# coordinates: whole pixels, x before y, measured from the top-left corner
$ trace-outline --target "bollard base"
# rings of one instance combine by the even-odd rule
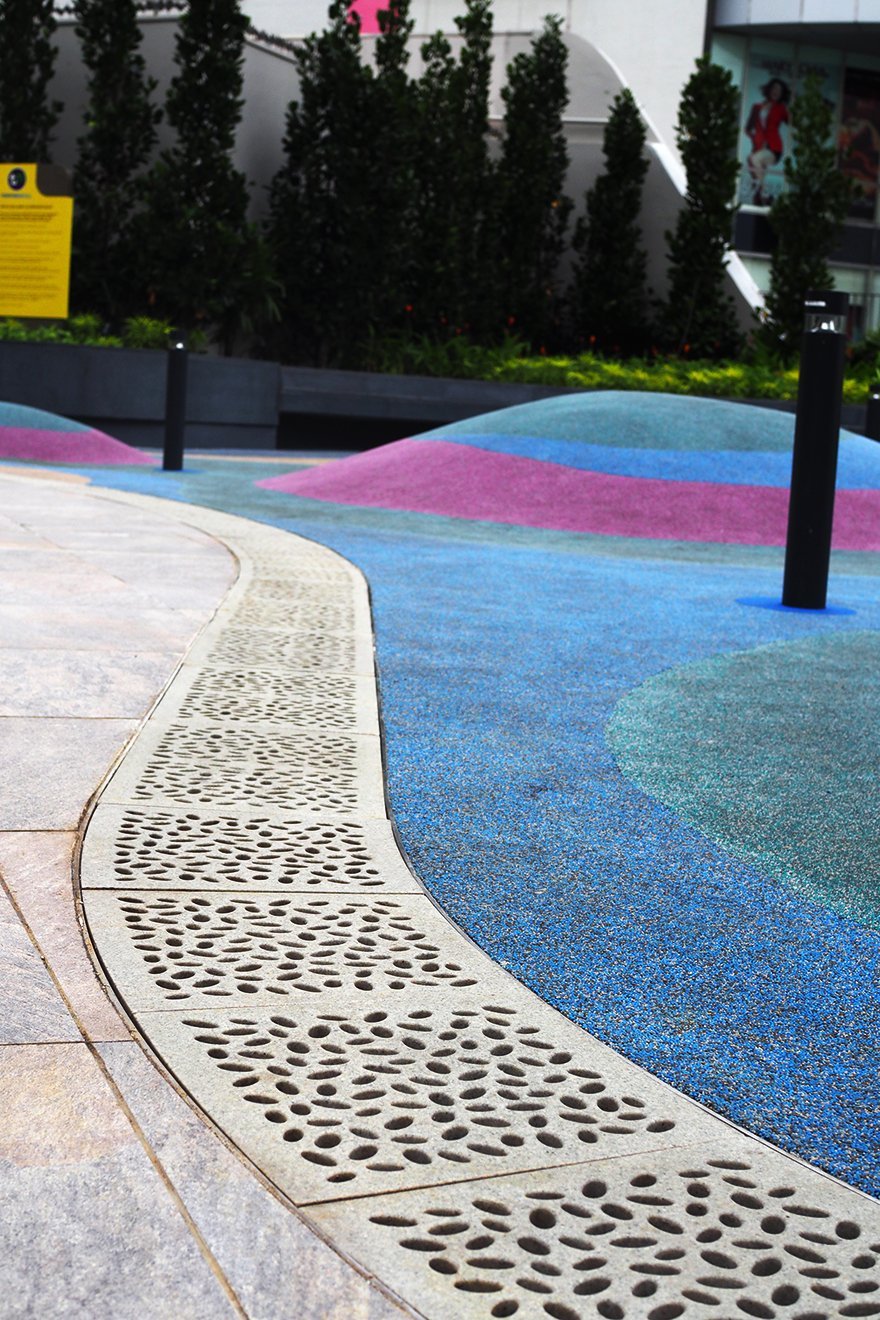
[[[813,614],[820,613],[830,616],[852,616],[856,614],[856,610],[848,607],[826,603],[825,607],[819,608],[784,604],[778,597],[762,596],[747,597],[737,598],[735,603],[749,607],[760,608],[783,612],[808,613]]]

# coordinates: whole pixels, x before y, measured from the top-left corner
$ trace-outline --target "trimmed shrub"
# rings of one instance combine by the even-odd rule
[[[662,313],[665,345],[673,351],[697,357],[723,357],[736,352],[742,342],[732,298],[725,291],[725,259],[731,248],[734,202],[739,169],[736,153],[739,94],[729,73],[703,56],[686,85],[680,102],[676,138],[687,175],[687,194],[674,231],[667,233],[669,260],[669,287]]]
[[[771,257],[770,280],[762,338],[768,346],[789,358],[799,351],[802,331],[804,297],[811,290],[826,290],[834,287],[827,261],[849,206],[853,189],[852,181],[839,170],[833,132],[834,108],[824,97],[821,80],[814,74],[808,77],[791,108],[793,149],[786,157],[784,166],[785,190],[777,197],[768,215],[777,242]]]
[[[146,75],[145,63],[139,49],[142,39],[134,0],[75,0],[76,28],[85,67],[89,72],[89,101],[85,115],[86,132],[79,140],[79,153],[75,173],[75,204],[71,278],[74,305],[98,309],[107,320],[116,324],[135,301],[137,255],[131,226],[144,198],[143,171],[153,154],[160,111],[150,103],[157,82]]]
[[[577,224],[573,246],[575,261],[572,302],[575,337],[581,342],[593,344],[601,351],[630,353],[645,348],[651,339],[646,282],[646,255],[641,243],[640,215],[644,182],[649,163],[645,154],[646,132],[632,93],[626,88],[615,97],[604,133],[603,147],[605,169],[585,196],[586,211]]]
[[[0,154],[0,161],[45,162],[51,160],[51,136],[63,107],[62,103],[48,99],[47,89],[54,69],[56,50],[52,39],[57,25],[53,13],[53,0],[0,0]]]
[[[548,17],[529,51],[518,54],[507,68],[507,83],[501,94],[505,107],[504,137],[497,171],[498,215],[496,229],[499,245],[497,261],[505,321],[536,346],[560,339],[561,301],[557,272],[565,247],[565,236],[573,202],[563,193],[569,160],[562,118],[568,99],[566,75],[568,53],[561,34],[561,19]]]

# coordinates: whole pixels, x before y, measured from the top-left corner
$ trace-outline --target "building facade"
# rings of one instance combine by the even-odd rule
[[[728,269],[745,327],[767,286],[772,236],[766,213],[783,183],[784,160],[791,149],[790,105],[806,75],[817,73],[833,108],[842,167],[859,186],[831,264],[836,286],[850,293],[855,336],[880,327],[880,0],[559,0],[570,60],[566,130],[572,162],[568,190],[577,203],[602,167],[602,138],[611,100],[626,85],[636,97],[646,124],[650,159],[643,222],[652,286],[661,294],[665,279],[665,231],[673,225],[686,186],[674,138],[681,90],[704,51],[729,70],[740,90],[740,178],[734,252]],[[249,39],[245,67],[245,112],[239,135],[237,163],[252,180],[255,212],[264,206],[266,185],[281,162],[285,107],[297,91],[295,61],[290,44],[325,25],[328,0],[241,0],[258,33]],[[544,0],[494,0],[494,67],[492,115],[501,126],[503,71],[516,53],[527,47],[549,7]],[[55,91],[68,106],[55,153],[60,164],[73,164],[85,90],[70,13],[60,6],[60,56]],[[143,6],[144,52],[161,91],[172,71],[174,33],[182,5],[166,0]],[[412,0],[414,68],[425,37],[440,29],[455,39],[462,0]],[[353,0],[368,48],[378,28],[376,13],[385,0]]]
[[[649,127],[653,155],[663,163],[675,185],[682,182],[676,171],[675,124],[680,94],[697,58],[706,50],[730,72],[741,91],[740,138],[741,179],[735,245],[744,270],[735,272],[737,285],[746,299],[767,286],[771,235],[766,212],[783,183],[784,159],[791,146],[788,107],[806,75],[816,72],[835,111],[836,134],[845,168],[859,187],[831,265],[837,287],[851,294],[854,331],[857,335],[880,324],[880,0],[560,0],[573,55],[572,92],[568,129],[573,146],[584,143],[589,115],[578,114],[578,64],[593,63],[580,43],[608,66],[607,82],[631,87]],[[322,25],[323,0],[245,0],[256,26],[294,38]],[[538,27],[547,8],[542,0],[494,0],[495,28],[501,44]],[[412,11],[421,36],[439,29],[454,34],[458,0],[415,0]],[[354,0],[366,33],[377,30],[376,12],[383,0]],[[578,183],[585,182],[593,162],[583,161],[573,171]],[[765,106],[764,88],[779,99]],[[655,227],[649,224],[649,243],[656,245]],[[594,97],[589,110],[602,117]]]

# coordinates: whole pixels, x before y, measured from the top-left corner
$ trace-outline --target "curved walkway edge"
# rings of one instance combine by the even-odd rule
[[[86,952],[75,902],[72,868],[82,813],[237,576],[236,561],[217,540],[191,526],[181,505],[162,501],[136,509],[81,477],[5,465],[0,468],[0,746],[0,1314],[4,1320],[150,1320],[293,1316],[300,1320],[392,1320],[401,1307],[334,1249],[238,1158],[150,1061],[106,993]]]
[[[215,1126],[303,1217],[407,1306],[432,1320],[506,1316],[667,1320],[680,1316],[828,1317],[880,1315],[880,1205],[751,1137],[665,1086],[563,1018],[479,952],[437,909],[397,851],[386,803],[368,591],[361,573],[332,551],[285,532],[191,505],[178,516],[228,546],[242,566],[236,583],[103,790],[85,830],[80,861],[81,898],[89,933],[111,988],[151,1051]],[[163,502],[129,495],[127,503],[173,510]]]

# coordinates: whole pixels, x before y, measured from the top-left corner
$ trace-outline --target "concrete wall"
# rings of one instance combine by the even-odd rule
[[[42,409],[91,424],[126,442],[161,447],[163,442],[167,356],[164,352],[95,348],[82,346],[1,342],[0,347],[0,399]],[[187,397],[187,445],[191,447],[275,448],[280,400],[280,367],[273,363],[190,355]]]
[[[77,141],[84,130],[84,114],[87,102],[86,71],[82,64],[80,48],[72,18],[64,17],[59,23],[56,34],[58,53],[50,95],[63,102],[65,109],[54,136],[53,158],[56,163],[72,169],[77,159]],[[142,41],[141,50],[150,74],[159,84],[154,97],[157,104],[162,105],[173,72],[174,38],[177,28],[177,18],[147,17],[141,21]],[[159,126],[160,146],[168,145],[171,139],[170,129],[164,123]]]
[[[596,4],[594,0],[571,0],[571,31],[593,44],[616,68],[624,84],[630,87],[647,121],[651,124],[658,140],[675,152],[675,125],[682,88],[693,71],[695,61],[703,52],[706,23],[706,0],[665,0],[661,3],[647,3],[643,0],[617,0],[613,3]]]
[[[493,0],[494,31],[499,34],[531,32],[539,27],[546,12],[558,12],[568,32],[596,46],[617,70],[624,85],[629,85],[660,140],[674,150],[674,128],[681,90],[704,47],[708,0],[567,0],[550,6],[536,0]],[[299,37],[325,26],[327,0],[244,0],[244,7],[257,26],[284,36]],[[439,29],[447,33],[456,33],[455,18],[462,12],[462,0],[413,0],[411,11],[418,40]],[[840,0],[851,5],[856,0]]]
[[[296,95],[297,82],[292,53],[255,41],[246,46],[243,71],[246,111],[238,132],[234,162],[252,184],[252,216],[265,212],[267,186],[283,161],[283,142],[287,104]],[[55,134],[53,161],[72,169],[77,159],[77,140],[82,133],[87,94],[86,77],[72,19],[66,18],[59,23],[56,36],[58,55],[50,95],[64,103],[65,110]],[[174,71],[175,37],[179,20],[173,16],[152,16],[142,19],[142,52],[150,75],[158,81],[154,101],[161,107]],[[158,150],[172,145],[173,133],[164,119],[158,130]]]

